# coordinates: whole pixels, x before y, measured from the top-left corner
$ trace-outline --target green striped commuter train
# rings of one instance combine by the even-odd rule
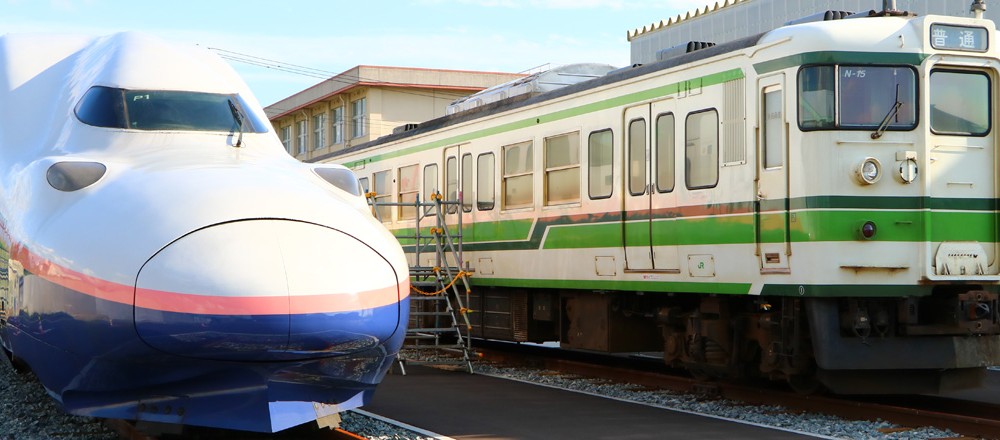
[[[786,380],[796,389],[823,387],[838,393],[926,393],[979,385],[988,366],[1000,364],[998,226],[998,115],[1000,63],[995,24],[987,19],[883,12],[847,15],[837,12],[725,44],[692,43],[662,51],[658,62],[621,69],[580,64],[593,78],[541,92],[537,75],[466,98],[450,114],[324,158],[351,167],[379,202],[412,202],[438,192],[461,202],[447,218],[457,226],[461,217],[465,260],[472,271],[474,337],[525,342],[558,341],[563,348],[616,353],[661,352],[667,364],[684,367],[699,376]],[[414,232],[414,208],[379,206],[382,221],[400,237]],[[551,74],[575,78],[571,65]]]

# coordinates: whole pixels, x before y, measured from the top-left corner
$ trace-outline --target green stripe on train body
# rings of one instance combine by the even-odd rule
[[[838,242],[859,240],[857,232],[864,221],[874,221],[878,227],[878,233],[872,241],[909,242],[974,241],[988,243],[1000,241],[995,228],[997,211],[985,208],[996,204],[995,200],[959,199],[941,200],[922,198],[872,197],[815,197],[788,202],[793,208],[787,218],[784,210],[765,211],[760,214],[761,230],[760,241],[767,243],[784,242],[784,225],[789,225],[788,236],[791,242]],[[462,232],[466,249],[471,251],[486,250],[611,248],[622,246],[621,213],[601,213],[584,216],[568,216],[472,223],[466,223]],[[743,212],[732,214],[683,217],[684,208],[658,210],[651,223],[653,246],[732,244],[747,244],[756,242],[755,215],[745,210],[746,202],[738,202],[730,206],[714,205],[712,211]],[[413,235],[413,227],[393,231],[404,245],[412,245],[413,241],[402,237]],[[922,206],[945,207],[950,209],[920,208]],[[629,243],[636,243],[639,237],[630,237]],[[640,219],[629,222],[643,222],[649,220]]]

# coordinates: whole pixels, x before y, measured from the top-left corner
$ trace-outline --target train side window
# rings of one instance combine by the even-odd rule
[[[493,153],[485,153],[478,156],[477,161],[477,189],[476,193],[477,199],[477,209],[481,211],[493,210],[495,203],[495,158]]]
[[[718,155],[719,149],[719,125],[718,112],[714,109],[688,114],[686,125],[685,142],[686,172],[686,184],[688,189],[699,189],[715,187],[718,181],[719,171],[719,159]]]
[[[423,180],[423,201],[428,202],[432,200],[432,195],[439,191],[438,174],[438,164],[429,164],[424,167]]]
[[[835,87],[836,71],[834,66],[812,66],[801,69],[798,76],[798,100],[799,108],[798,115],[800,127],[804,129],[829,129],[834,127],[835,121]]]
[[[675,181],[675,119],[673,114],[662,114],[657,117],[656,122],[656,134],[655,138],[656,158],[656,183],[657,191],[662,193],[674,191]]]
[[[629,142],[628,149],[629,157],[628,161],[629,193],[634,196],[642,195],[646,193],[646,174],[648,166],[646,160],[646,123],[645,119],[637,119],[629,122]]]
[[[382,222],[386,223],[391,222],[391,206],[381,204],[391,202],[392,191],[391,188],[391,171],[387,170],[374,173],[373,178],[375,196],[374,197],[375,209],[374,213]]]
[[[589,188],[589,195],[591,199],[598,199],[609,198],[613,191],[613,132],[609,129],[593,132],[589,136],[588,174]]]
[[[544,139],[545,159],[545,205],[553,205],[580,202],[580,171],[579,148],[579,132],[575,132],[551,137]]]
[[[510,209],[532,207],[533,203],[533,163],[532,142],[528,141],[503,147],[503,179],[502,183],[503,189],[503,209]]]
[[[367,195],[370,190],[369,179],[366,177],[361,177],[363,178],[359,178],[359,183],[362,189],[363,193],[367,198]]]
[[[418,185],[419,177],[418,165],[414,164],[409,166],[402,167],[398,169],[398,180],[397,184],[398,190],[398,200],[401,204],[398,210],[398,215],[400,220],[412,219],[416,218],[417,209],[415,205],[419,191]],[[407,203],[411,205],[401,205]]]
[[[461,187],[462,195],[462,208],[464,212],[471,212],[473,204],[473,159],[471,154],[464,154],[462,158]]]
[[[929,93],[930,99],[930,120],[931,130],[937,134],[968,136],[984,136],[991,131],[991,91],[989,76],[980,72],[970,72],[935,70],[931,72]]]
[[[457,201],[458,197],[458,175],[457,160],[455,156],[451,156],[446,159],[445,168],[445,201]],[[448,205],[446,210],[448,214],[454,213],[458,210],[455,205]]]

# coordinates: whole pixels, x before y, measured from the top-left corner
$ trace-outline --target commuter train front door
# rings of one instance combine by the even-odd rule
[[[791,254],[789,246],[789,205],[788,182],[787,113],[785,109],[785,95],[783,74],[761,79],[759,83],[759,122],[757,161],[757,183],[756,200],[754,204],[757,250],[760,262],[761,273],[790,273],[789,258]]]

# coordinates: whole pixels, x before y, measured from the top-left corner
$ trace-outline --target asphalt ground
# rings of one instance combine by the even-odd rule
[[[655,407],[478,374],[443,370],[424,366],[407,365],[407,376],[400,375],[397,369],[380,384],[372,401],[363,410],[438,434],[456,439],[607,439],[802,439],[811,437],[790,432]]]

